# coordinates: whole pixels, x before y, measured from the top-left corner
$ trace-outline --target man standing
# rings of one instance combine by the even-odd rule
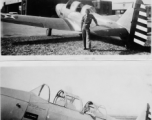
[[[90,15],[90,10],[88,9],[87,8],[86,13],[83,17],[81,22],[82,36],[84,44],[84,50],[86,50],[86,41],[89,41],[89,48],[91,52],[91,48],[90,33],[90,25],[92,21],[92,18],[98,27],[97,19],[96,21],[95,17],[91,14]]]

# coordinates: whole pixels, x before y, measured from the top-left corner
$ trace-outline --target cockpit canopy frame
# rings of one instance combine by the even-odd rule
[[[83,108],[83,106],[82,99],[80,97],[68,92],[64,91],[65,90],[62,90],[58,91],[58,92],[55,97],[53,101],[53,104],[59,105],[60,106],[65,107],[69,109],[81,112]]]
[[[82,2],[75,0],[69,0],[67,4],[66,3],[66,8],[69,9],[74,12],[79,12],[83,14],[85,14],[86,9],[89,9],[91,13],[95,13],[96,11],[96,10],[93,6],[85,4],[82,3]]]
[[[30,91],[32,93],[35,94],[37,96],[41,97],[42,98],[48,101],[48,102],[50,102],[50,96],[51,96],[50,87],[47,84],[42,84],[42,85]],[[45,94],[45,99],[44,96],[43,97],[40,95]],[[45,90],[47,90],[45,91]],[[46,92],[44,93],[44,92]]]
[[[99,105],[94,103],[95,102],[89,101],[87,102],[83,108],[83,106],[82,99],[80,97],[73,94],[65,91],[63,90],[59,90],[55,97],[53,101],[53,104],[61,106],[66,108],[69,109],[76,111],[77,111],[84,114],[84,113],[86,114],[91,111],[94,115],[96,117],[106,120],[107,118],[107,112],[104,106]],[[43,100],[44,98],[40,95],[44,93],[46,96],[45,101],[46,99],[49,103],[50,101],[50,94],[51,96],[50,87],[46,84],[42,84],[42,85],[38,87],[31,91],[30,92],[35,95],[42,98]],[[104,112],[102,111],[103,109],[104,111]]]
[[[85,105],[83,109],[83,113],[86,113],[86,115],[88,111],[89,112],[93,114],[94,114],[94,116],[102,119],[105,120],[107,119],[107,111],[105,107],[101,105],[99,105],[91,101],[88,101]]]

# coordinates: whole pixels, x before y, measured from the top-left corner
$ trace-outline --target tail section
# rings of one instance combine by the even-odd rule
[[[142,0],[136,0],[134,7],[132,6],[131,5],[129,9],[128,7],[128,9],[117,22],[119,24],[126,28],[130,34],[129,37],[129,43],[136,43],[140,45],[145,46],[146,41],[147,42],[148,37],[147,33],[148,35],[148,20],[146,6],[144,5]]]
[[[150,118],[151,113],[150,110],[150,106],[151,105],[147,104],[146,116],[146,120],[152,120],[152,118]]]
[[[146,109],[138,116],[136,120],[152,120],[150,117],[151,113],[150,112],[150,105],[147,103]]]
[[[121,17],[117,22],[119,24],[123,27],[126,28],[129,33],[130,33],[131,23],[133,17],[133,13],[134,11],[133,6],[130,6],[127,10]]]

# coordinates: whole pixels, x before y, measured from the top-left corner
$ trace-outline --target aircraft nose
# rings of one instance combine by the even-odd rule
[[[64,4],[57,4],[56,7],[56,12],[58,16],[60,16],[63,5]]]

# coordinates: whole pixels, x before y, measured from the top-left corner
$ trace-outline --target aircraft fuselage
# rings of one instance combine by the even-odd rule
[[[44,120],[93,120],[93,118],[89,115],[80,113],[79,111],[72,110],[56,104],[51,103],[30,92],[28,92],[17,90],[5,88],[2,87],[1,90],[1,119],[4,120]],[[96,120],[101,120],[100,118],[96,118]]]
[[[94,12],[90,13],[93,14],[95,18],[96,18],[99,25],[100,26],[96,26],[96,25],[93,20],[90,26],[91,33],[101,37],[104,36],[121,36],[124,31],[127,33],[127,30],[124,30],[124,27],[123,27],[116,22],[119,18],[119,16],[118,15],[106,16],[102,16]],[[79,12],[75,10],[68,9],[66,6],[66,4],[58,4],[56,7],[56,11],[58,16],[61,18],[65,19],[67,22],[71,27],[74,31],[81,31],[81,22],[82,18],[85,14],[85,10],[89,8],[90,9],[93,7],[88,5],[87,5],[83,7],[82,8],[80,12]],[[114,20],[111,20],[112,19]]]

